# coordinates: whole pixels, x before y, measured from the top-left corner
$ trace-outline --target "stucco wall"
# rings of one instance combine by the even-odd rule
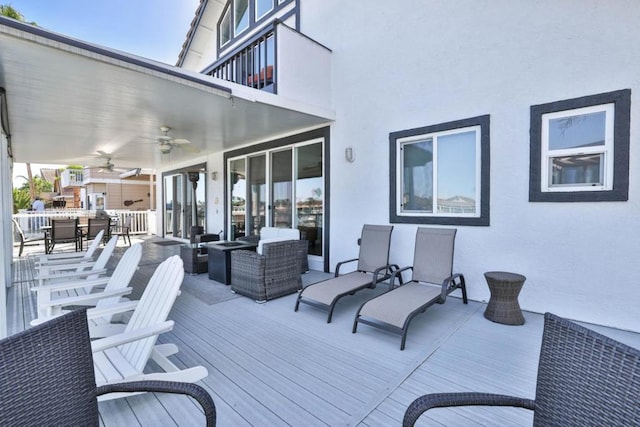
[[[523,309],[539,312],[551,311],[570,318],[640,331],[640,291],[635,279],[640,275],[640,213],[637,171],[639,164],[640,73],[636,47],[640,41],[640,3],[634,0],[600,1],[459,0],[454,2],[413,0],[368,3],[328,0],[301,2],[301,32],[332,49],[332,104],[338,117],[331,129],[331,265],[357,254],[356,242],[362,223],[389,223],[388,132],[491,114],[491,225],[487,227],[458,227],[454,269],[466,275],[471,299],[488,301],[489,293],[482,273],[491,270],[515,271],[528,276],[519,300]],[[576,203],[529,203],[529,106],[627,88],[632,89],[629,202]],[[396,225],[392,236],[391,261],[402,265],[411,264],[416,225]],[[349,163],[344,160],[344,147],[354,146],[357,161]]]

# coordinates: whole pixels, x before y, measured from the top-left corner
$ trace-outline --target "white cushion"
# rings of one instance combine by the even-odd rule
[[[272,238],[279,237],[279,230],[281,229],[274,227],[263,227],[260,231],[260,238],[263,239],[268,239]]]
[[[261,255],[262,255],[262,251],[263,245],[269,243],[283,241],[294,240],[296,240],[289,237],[275,237],[271,238],[265,239],[260,239],[257,247],[256,252]]]

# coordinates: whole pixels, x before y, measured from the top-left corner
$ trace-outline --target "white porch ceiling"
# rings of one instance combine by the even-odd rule
[[[323,124],[331,120],[332,113],[309,106],[288,102],[272,95],[110,49],[89,44],[8,19],[0,18],[0,86],[6,89],[11,140],[15,162],[59,164],[95,164],[104,163],[95,157],[98,150],[113,154],[113,163],[118,167],[165,169],[172,164],[185,162],[216,152]],[[161,155],[155,140],[163,124],[171,127],[170,136],[189,139],[199,154],[175,147],[169,155]]]

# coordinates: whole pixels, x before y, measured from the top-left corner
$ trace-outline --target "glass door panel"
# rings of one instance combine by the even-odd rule
[[[183,207],[185,204],[185,194],[184,181],[181,175],[164,176],[165,204],[164,226],[165,236],[183,237],[184,223]]]
[[[229,234],[229,240],[233,240],[245,236],[246,210],[246,160],[244,158],[230,161],[229,176],[230,189],[229,193],[231,197],[231,228]]]
[[[270,195],[271,199],[270,222],[271,226],[283,228],[292,228],[293,220],[292,211],[293,185],[292,174],[293,176],[292,163],[292,149],[282,151],[271,153],[271,188]]]
[[[248,224],[246,231],[248,235],[258,235],[261,228],[265,226],[266,190],[266,155],[262,155],[248,158],[249,168],[248,174],[249,182],[248,202],[249,214],[247,218]]]
[[[323,168],[322,142],[296,147],[296,154],[297,160],[295,192],[296,196],[296,220],[299,230],[305,233],[309,244],[309,254],[322,256],[323,210],[324,189]]]

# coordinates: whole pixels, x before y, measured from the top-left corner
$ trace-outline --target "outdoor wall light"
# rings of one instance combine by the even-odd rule
[[[211,179],[214,181],[216,181],[218,177],[218,172],[216,171],[212,171],[211,174]]]
[[[345,149],[345,158],[348,162],[353,163],[355,160],[355,153],[353,147],[350,146]]]

